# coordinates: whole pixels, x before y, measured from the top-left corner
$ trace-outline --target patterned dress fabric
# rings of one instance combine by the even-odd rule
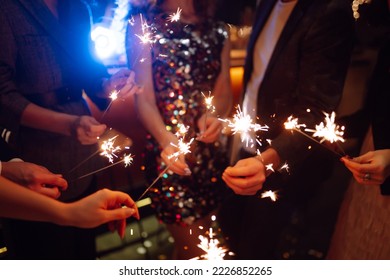
[[[197,127],[197,120],[205,113],[210,112],[205,103],[205,97],[212,96],[212,90],[221,68],[221,54],[224,42],[228,35],[226,27],[223,23],[206,20],[198,24],[189,24],[181,22],[170,22],[167,13],[154,12],[149,24],[157,41],[152,46],[152,67],[157,105],[164,121],[167,130],[175,134],[179,132],[181,127],[185,126],[189,130],[180,136],[184,138],[185,144],[189,142],[201,134]],[[216,208],[225,190],[222,182],[221,175],[228,162],[225,147],[225,141],[222,139],[216,143],[206,144],[197,140],[193,140],[190,153],[186,154],[186,161],[193,173],[189,176],[181,176],[174,174],[165,173],[161,180],[150,190],[152,205],[161,221],[171,224],[187,225],[206,215]],[[166,168],[160,157],[161,149],[158,144],[152,137],[148,136],[145,159],[146,175],[150,183]]]

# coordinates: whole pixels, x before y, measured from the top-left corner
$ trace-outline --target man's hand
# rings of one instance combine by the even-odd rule
[[[67,189],[68,185],[65,179],[59,174],[54,174],[44,167],[32,163],[26,162],[14,161],[16,162],[2,162],[2,176],[3,176],[9,179],[34,191],[53,198],[57,198],[60,196],[61,192]]]

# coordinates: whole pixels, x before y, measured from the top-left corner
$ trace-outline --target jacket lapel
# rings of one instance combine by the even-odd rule
[[[262,0],[258,5],[255,17],[255,22],[252,28],[250,39],[248,43],[244,75],[244,85],[246,85],[250,78],[251,73],[253,68],[253,53],[255,44],[259,34],[261,31],[265,23],[275,4],[279,0]]]
[[[58,21],[52,14],[50,11],[42,1],[33,0],[16,0],[25,8],[27,12],[31,14],[41,27],[54,39],[56,43],[60,46],[72,57],[73,57],[70,44],[68,38],[68,32],[62,27]]]
[[[273,53],[270,59],[265,76],[266,76],[269,71],[271,71],[273,65],[274,65],[275,61],[286,45],[286,43],[290,38],[293,34],[296,26],[300,21],[302,17],[304,14],[306,7],[310,2],[311,1],[303,0],[298,0],[298,2],[294,8],[284,28],[276,45]]]

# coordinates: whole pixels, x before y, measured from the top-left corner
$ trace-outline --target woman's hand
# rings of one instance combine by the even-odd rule
[[[370,185],[379,185],[383,183],[390,175],[390,149],[379,150],[371,151],[358,157],[354,158],[343,157],[341,160],[345,165],[352,173],[356,181],[361,184]]]
[[[218,140],[219,136],[220,137],[223,126],[221,121],[220,121],[215,117],[210,115],[204,114],[197,122],[200,133],[200,134],[196,140],[201,141],[207,143],[212,143]]]

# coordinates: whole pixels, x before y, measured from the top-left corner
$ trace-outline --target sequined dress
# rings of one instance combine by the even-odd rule
[[[200,24],[187,24],[180,22],[168,22],[168,15],[161,13],[154,13],[153,20],[149,22],[153,27],[157,39],[152,48],[152,67],[157,105],[165,123],[167,130],[176,133],[181,125],[188,127],[188,131],[185,135],[185,142],[198,135],[197,121],[206,111],[205,99],[202,93],[207,96],[212,90],[221,68],[221,54],[224,42],[227,37],[227,28],[222,22],[205,21]],[[176,223],[182,225],[190,224],[196,220],[206,215],[216,208],[225,190],[221,175],[228,163],[224,144],[219,141],[210,145],[195,140],[191,146],[191,153],[186,155],[186,161],[192,172],[192,176],[182,176],[166,173],[163,177],[150,191],[152,205],[161,221],[171,224]],[[149,135],[147,141],[145,162],[146,174],[150,184],[166,166],[160,159],[161,148],[155,140]]]

